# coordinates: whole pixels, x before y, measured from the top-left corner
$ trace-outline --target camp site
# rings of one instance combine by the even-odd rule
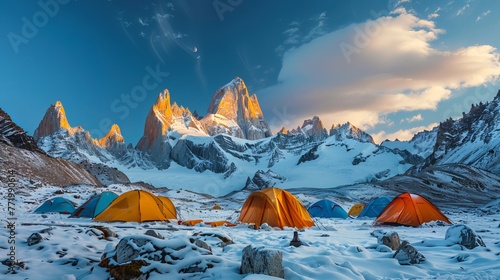
[[[42,271],[45,266],[39,261],[48,262],[78,279],[106,279],[112,274],[118,280],[124,268],[137,274],[144,269],[150,279],[159,279],[165,274],[194,278],[251,279],[251,275],[258,277],[278,277],[289,279],[334,279],[397,279],[401,277],[421,279],[458,274],[449,272],[450,267],[459,266],[478,279],[491,279],[484,273],[498,257],[498,222],[491,221],[499,215],[470,215],[439,201],[439,208],[421,194],[410,193],[381,192],[359,199],[351,199],[352,191],[335,195],[324,192],[297,190],[287,190],[271,187],[218,198],[183,190],[158,190],[116,184],[101,190],[85,186],[66,187],[63,193],[56,188],[47,188],[30,199],[33,203],[25,204],[19,220],[19,254],[28,269],[19,271],[19,277],[30,271]],[[274,258],[279,251],[280,265],[260,272],[241,272],[248,248],[259,248],[267,258]],[[112,265],[108,264],[124,257],[122,244],[130,244],[138,253],[135,259]],[[477,238],[469,245],[459,245],[461,232],[469,229]],[[357,217],[367,206],[385,204],[362,217]],[[475,211],[482,214],[499,208],[500,202]],[[169,264],[154,260],[154,256],[163,251]],[[414,258],[408,258],[406,253],[400,253],[403,246],[409,246]],[[142,259],[144,264],[132,269],[129,264]],[[54,279],[49,270],[40,279]],[[178,246],[188,246],[189,251],[177,250]],[[371,217],[373,211],[381,211],[376,217]],[[354,205],[358,214],[352,213]]]

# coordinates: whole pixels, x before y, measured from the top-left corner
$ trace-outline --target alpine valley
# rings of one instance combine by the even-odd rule
[[[144,182],[158,188],[181,189],[222,197],[236,191],[261,189],[270,186],[288,189],[345,189],[373,187],[396,192],[413,188],[428,189],[430,196],[439,198],[443,191],[458,195],[472,192],[487,193],[486,197],[472,194],[470,199],[485,203],[500,195],[500,92],[491,102],[473,105],[470,111],[457,120],[447,119],[430,131],[422,131],[408,141],[385,141],[377,145],[370,135],[349,123],[325,125],[317,115],[303,121],[302,126],[272,132],[262,112],[256,95],[250,95],[243,79],[236,78],[215,92],[204,117],[171,101],[169,90],[161,92],[146,117],[143,136],[136,145],[127,144],[117,124],[112,125],[107,135],[100,139],[94,139],[83,127],[71,127],[62,103],[57,101],[48,108],[33,137],[28,136],[3,111],[0,117],[1,152],[15,156],[17,169],[36,170],[30,164],[45,165],[58,174],[67,174],[67,184],[107,185],[114,183]],[[49,180],[42,175],[23,171],[24,174],[33,174],[24,179],[34,184],[61,185],[61,180]],[[3,169],[13,164],[12,156],[3,157]]]

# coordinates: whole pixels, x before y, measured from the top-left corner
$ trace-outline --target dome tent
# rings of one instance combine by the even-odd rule
[[[363,203],[356,203],[358,204],[354,204],[350,209],[348,213],[349,216],[354,217],[358,216],[361,213],[365,206]]]
[[[55,197],[46,201],[33,212],[36,213],[48,213],[53,212],[57,213],[70,214],[74,212],[75,211],[75,207],[73,203],[69,200],[65,198],[61,197]]]
[[[318,201],[310,206],[309,206],[307,210],[312,217],[329,218],[340,218],[344,219],[348,218],[348,215],[346,211],[339,205],[331,200],[324,199],[319,201]]]
[[[86,202],[76,209],[70,217],[85,217],[94,218],[108,207],[118,196],[118,195],[110,191],[106,191],[99,194],[94,195],[86,201]]]
[[[299,229],[310,227],[315,224],[306,209],[296,197],[287,191],[277,188],[268,188],[263,190],[254,192],[249,195],[242,208],[238,221],[246,223],[253,223],[259,228],[264,222],[273,227],[278,227],[282,229],[286,226],[289,227],[295,227]]]
[[[378,216],[391,201],[394,197],[385,196],[381,196],[371,201],[366,205],[358,216],[358,218],[361,217],[369,217],[374,218]]]
[[[131,190],[119,196],[101,213],[94,218],[94,220],[99,221],[112,222],[114,221],[129,222],[164,221],[170,219],[174,219],[177,217],[172,214],[176,213],[172,203],[170,206],[163,202],[160,198],[153,194],[143,190]]]
[[[450,220],[435,206],[425,198],[419,195],[406,192],[393,199],[375,221],[375,223],[384,224],[414,226],[418,226],[427,222],[439,220],[451,224]]]

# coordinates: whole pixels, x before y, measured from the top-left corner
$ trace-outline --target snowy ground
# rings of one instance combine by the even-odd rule
[[[488,247],[477,247],[471,250],[462,249],[459,245],[448,246],[444,239],[448,226],[437,226],[432,223],[418,228],[398,227],[372,227],[372,220],[340,219],[319,219],[315,227],[300,232],[299,237],[309,245],[296,248],[289,245],[294,230],[253,230],[244,225],[214,228],[202,225],[190,227],[165,222],[147,223],[99,223],[86,219],[75,219],[59,214],[49,214],[45,216],[30,213],[47,198],[55,196],[54,192],[61,188],[45,187],[31,190],[25,189],[17,194],[15,210],[16,224],[15,238],[16,244],[16,258],[28,267],[24,270],[16,270],[19,274],[5,275],[9,267],[0,264],[0,279],[107,279],[108,275],[104,269],[97,266],[103,253],[114,248],[121,238],[128,235],[144,234],[147,229],[155,229],[168,239],[183,236],[192,236],[200,232],[218,233],[231,237],[235,243],[222,248],[218,238],[204,239],[212,246],[213,254],[222,261],[205,273],[205,279],[265,279],[260,276],[239,275],[242,249],[248,245],[263,246],[282,250],[286,279],[500,279],[500,199],[480,209],[441,209],[453,222],[466,224],[478,232]],[[240,193],[227,198],[215,198],[186,191],[171,190],[160,194],[169,196],[179,210],[180,219],[202,219],[206,221],[227,220],[236,221],[239,210],[248,194]],[[403,240],[407,240],[425,256],[426,260],[422,265],[401,266],[392,256],[394,252],[377,251],[377,239],[370,234],[377,229],[396,231]],[[84,186],[67,187],[63,195],[80,205],[96,189]],[[8,243],[10,231],[6,228],[8,215],[2,210],[1,218],[4,225],[0,230],[1,261],[5,260],[12,244]],[[104,225],[116,232],[118,237],[108,241],[92,235],[88,228],[92,225]],[[46,239],[34,246],[28,246],[26,241],[31,234],[52,227],[51,234],[42,234]],[[326,196],[331,198],[330,194],[318,192],[313,195],[298,195],[306,205]],[[118,193],[126,192],[130,187],[113,185],[109,189]],[[0,207],[6,209],[6,193],[2,189]],[[182,279],[178,274],[162,278],[157,274],[151,279]],[[346,201],[339,201],[347,211],[353,203]],[[223,210],[210,209],[218,203]],[[459,263],[457,256],[466,259]]]

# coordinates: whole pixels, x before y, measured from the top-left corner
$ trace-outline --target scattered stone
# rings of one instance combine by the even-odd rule
[[[303,245],[302,241],[299,239],[298,235],[298,231],[294,231],[293,239],[291,240],[290,245],[290,246],[299,247]]]
[[[400,238],[397,232],[387,232],[379,229],[372,232],[371,231],[371,235],[377,237],[378,243],[387,246],[393,250],[397,250],[399,247],[401,243]]]
[[[267,249],[263,247],[259,247],[255,248],[249,245],[243,249],[242,256],[240,271],[241,274],[262,274],[281,278],[285,278],[284,271],[282,260],[282,253],[280,250],[272,249]]]
[[[64,190],[60,190],[62,189],[55,191],[54,194],[59,195],[60,194],[64,194]]]
[[[77,194],[76,193],[73,197],[76,199],[82,198],[81,197],[81,195]]]
[[[380,240],[381,244],[385,245],[392,249],[393,250],[397,250],[399,247],[401,243],[400,238],[397,232],[392,232],[389,234],[387,234],[381,237]]]
[[[148,229],[145,233],[145,235],[147,235],[160,239],[164,239],[164,237],[159,233],[154,230],[149,229],[149,231]]]
[[[98,230],[102,232],[103,234],[103,238],[106,240],[110,240],[110,237],[115,238],[119,237],[118,236],[117,234],[107,227],[101,226],[92,226],[89,228],[93,228]]]
[[[445,239],[455,243],[463,246],[468,249],[472,249],[478,246],[486,247],[486,246],[481,237],[471,228],[462,224],[454,225],[448,228],[445,235]]]
[[[9,267],[16,267],[20,268],[24,270],[28,269],[27,265],[23,262],[21,262],[18,260],[15,262],[9,259],[8,259],[1,261],[2,264]]]
[[[393,256],[393,258],[397,259],[400,265],[404,265],[419,264],[425,261],[426,260],[424,256],[415,248],[407,241],[403,241],[398,249]]]
[[[221,242],[219,245],[222,247],[224,247],[228,245],[234,244],[232,238],[226,235],[219,233],[201,232],[197,232],[199,233],[194,233],[193,236],[198,236],[207,237],[205,236],[213,237],[217,238],[221,240]]]
[[[39,243],[43,240],[43,237],[38,233],[34,233],[30,235],[27,240],[27,245],[30,246],[35,245]]]
[[[213,268],[215,264],[220,262],[219,258],[212,255],[210,246],[203,241],[195,238],[179,237],[167,240],[163,240],[152,236],[130,236],[122,238],[114,250],[109,251],[103,254],[99,266],[107,268],[111,276],[115,279],[147,279],[151,273],[179,275],[177,274],[181,273],[189,274],[184,278],[196,278],[197,274],[205,273],[207,269]],[[164,279],[169,279],[168,275]]]
[[[52,235],[52,232],[53,228],[47,228],[42,230],[38,233]]]
[[[467,260],[468,259],[470,255],[468,254],[461,254],[463,253],[459,254],[456,256],[452,258],[458,261],[456,262],[462,262]]]

